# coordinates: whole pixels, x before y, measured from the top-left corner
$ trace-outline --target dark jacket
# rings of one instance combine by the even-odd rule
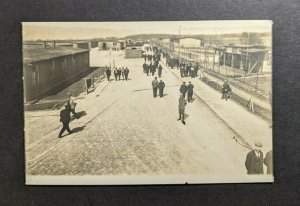
[[[182,86],[181,84],[180,91],[182,93],[186,93],[187,91],[187,86],[183,84]]]
[[[267,167],[267,174],[272,174],[273,172],[273,163],[272,154],[272,150],[268,152],[267,153],[264,159],[264,163]]]
[[[179,102],[178,107],[179,110],[184,110],[187,103],[185,99],[183,98],[179,98]]]
[[[158,87],[159,89],[163,89],[165,86],[165,84],[162,80],[160,83],[159,81]]]
[[[63,123],[69,123],[71,119],[70,110],[71,109],[66,108],[64,109],[60,112],[60,121]]]
[[[106,71],[106,75],[109,76],[111,75],[111,70],[107,69]]]
[[[257,157],[255,151],[256,150],[252,150],[252,151],[248,153],[246,158],[245,165],[247,170],[247,174],[263,174],[263,154],[260,150],[260,157]]]
[[[127,75],[129,74],[129,69],[126,68],[124,71],[124,74]]]
[[[189,84],[187,87],[187,90],[189,94],[193,94],[193,88],[194,88],[193,84]]]
[[[230,92],[231,90],[230,85],[228,83],[224,83],[222,88],[222,92],[225,93],[226,92]]]

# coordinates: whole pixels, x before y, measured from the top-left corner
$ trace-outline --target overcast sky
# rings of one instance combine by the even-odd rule
[[[264,20],[258,21],[248,20],[250,21],[173,21],[129,22],[23,22],[23,40],[50,39],[83,39],[109,37],[123,37],[136,34],[179,34],[179,27],[181,35],[210,34],[241,33],[242,32],[271,32],[272,22]]]

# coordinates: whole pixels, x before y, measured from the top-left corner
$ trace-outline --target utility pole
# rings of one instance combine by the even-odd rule
[[[249,66],[248,57],[248,53],[249,39],[249,32],[246,34],[248,34],[247,41],[247,45],[246,60],[246,64],[245,62],[246,67],[246,68],[245,68],[244,69],[244,82],[245,84],[246,70],[247,67],[247,69],[248,71]]]
[[[178,45],[178,58],[179,60],[180,48],[180,35],[181,25],[179,25],[179,32]]]

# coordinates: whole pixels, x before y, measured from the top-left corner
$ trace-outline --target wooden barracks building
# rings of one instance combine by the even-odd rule
[[[58,91],[60,89],[68,82],[72,82],[77,77],[81,75],[89,70],[89,50],[80,48],[53,47],[49,48],[23,48],[23,64],[24,86],[24,94],[25,102],[31,101],[45,96],[54,91]]]

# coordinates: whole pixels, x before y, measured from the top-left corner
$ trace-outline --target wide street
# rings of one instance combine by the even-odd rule
[[[196,97],[194,103],[188,103],[186,110],[186,126],[177,120],[178,116],[178,108],[179,88],[182,81],[163,65],[162,78],[166,85],[164,98],[153,98],[151,84],[154,77],[145,75],[142,70],[143,59],[124,59],[124,51],[113,52],[92,50],[91,55],[91,66],[117,65],[117,67],[124,66],[130,68],[129,81],[115,81],[113,74],[111,83],[104,79],[96,85],[96,89],[87,95],[81,94],[78,98],[76,111],[85,114],[79,119],[72,120],[69,127],[76,132],[60,139],[57,137],[61,126],[59,119],[59,110],[25,112],[25,133],[26,169],[27,175],[146,175],[155,175],[159,174],[170,175],[182,174],[203,175],[222,175],[239,176],[247,173],[244,165],[245,157],[250,150],[235,141],[236,132],[203,102]],[[263,121],[249,112],[249,121]],[[266,134],[267,142],[272,142],[270,130]],[[228,105],[240,109],[238,104],[229,101]],[[208,92],[219,96],[217,92],[208,87]],[[225,111],[227,101],[218,106]],[[243,116],[240,121],[245,120],[248,116]],[[199,96],[205,100],[203,93]],[[248,136],[245,132],[242,136]],[[201,80],[192,79],[196,82]],[[241,122],[238,126],[243,127]]]

